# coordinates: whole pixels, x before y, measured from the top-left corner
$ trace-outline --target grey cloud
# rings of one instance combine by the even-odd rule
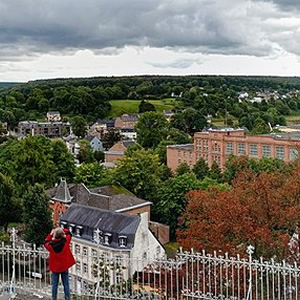
[[[191,0],[187,1],[177,0],[117,0],[113,1],[105,0],[25,0],[0,0],[0,60],[7,59],[7,51],[10,57],[15,57],[37,55],[43,53],[70,52],[82,49],[90,49],[97,53],[108,55],[117,53],[126,46],[151,47],[161,47],[189,52],[252,55],[258,56],[275,55],[280,47],[288,51],[297,52],[297,41],[293,47],[288,47],[286,38],[282,35],[287,29],[282,24],[278,24],[275,30],[267,20],[290,16],[286,11],[281,11],[279,7],[285,0],[277,0],[277,7],[271,1],[221,0]],[[296,1],[287,0],[290,5]],[[300,20],[300,14],[294,14]]]

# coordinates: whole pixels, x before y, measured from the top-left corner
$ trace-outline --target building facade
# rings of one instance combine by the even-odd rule
[[[43,135],[49,138],[55,138],[62,137],[64,133],[70,134],[71,130],[71,124],[67,122],[45,122],[27,121],[23,121],[18,123],[18,134],[23,136],[30,135]]]
[[[181,163],[185,162],[192,168],[201,157],[207,162],[210,168],[214,161],[224,170],[226,162],[230,155],[241,156],[246,156],[250,158],[259,159],[266,157],[281,159],[286,162],[290,162],[294,160],[298,157],[298,145],[300,145],[300,132],[285,132],[262,135],[245,135],[244,129],[238,129],[226,128],[222,129],[209,129],[205,131],[195,133],[194,138],[194,143],[189,145],[176,145],[168,146],[167,151],[167,164],[174,171]]]
[[[73,235],[71,247],[73,253],[75,254],[76,264],[70,271],[70,275],[83,274],[81,280],[78,284],[79,288],[82,284],[95,283],[105,278],[108,280],[109,285],[120,284],[128,279],[134,273],[143,269],[146,265],[148,260],[163,258],[165,254],[165,250],[149,229],[148,224],[148,213],[143,213],[138,216],[129,215],[124,213],[119,213],[88,206],[76,204],[72,204],[61,218],[60,223],[61,227],[68,228]],[[119,257],[113,266],[104,270],[101,260],[107,259],[109,257]],[[130,258],[143,259],[143,261],[138,261],[129,267],[125,267]]]

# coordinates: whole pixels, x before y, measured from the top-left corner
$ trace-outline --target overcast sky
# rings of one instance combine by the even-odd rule
[[[0,0],[0,81],[25,81],[42,78],[102,76],[101,75],[162,74],[222,74],[255,75],[291,75],[300,76],[300,0],[25,0]]]

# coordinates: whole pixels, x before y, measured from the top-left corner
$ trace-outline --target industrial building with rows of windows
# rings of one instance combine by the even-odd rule
[[[214,160],[224,171],[226,161],[230,155],[240,156],[244,155],[250,158],[255,158],[259,159],[264,157],[277,158],[289,162],[295,160],[298,156],[298,147],[300,144],[300,131],[274,133],[262,135],[246,135],[244,129],[235,129],[231,128],[215,129],[210,128],[194,134],[194,144],[174,145],[168,146],[167,151],[167,164],[172,170],[176,170],[179,165],[183,163],[187,164],[192,168],[200,158],[204,159],[210,168]]]

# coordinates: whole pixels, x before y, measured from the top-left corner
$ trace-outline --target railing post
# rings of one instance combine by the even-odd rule
[[[13,226],[11,234],[12,248],[12,273],[11,282],[9,288],[9,294],[14,295],[15,293],[15,272],[16,256],[15,258],[16,252],[15,254],[16,246],[16,234],[17,232],[15,228]]]
[[[246,252],[248,253],[249,257],[249,286],[246,300],[252,300],[252,254],[254,253],[254,249],[256,249],[251,245],[250,244],[247,248]]]

